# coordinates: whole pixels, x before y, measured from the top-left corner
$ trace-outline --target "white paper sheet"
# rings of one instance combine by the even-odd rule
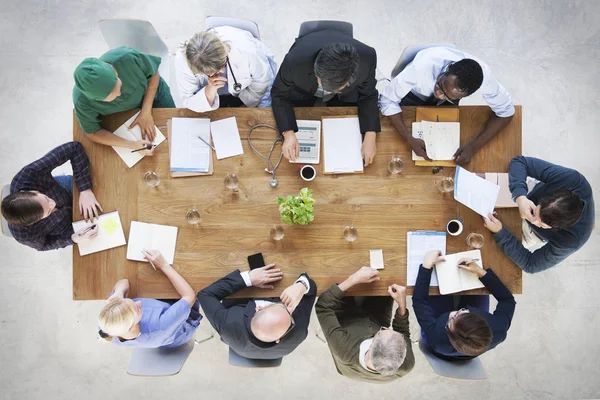
[[[243,154],[243,149],[235,116],[225,119],[211,122],[210,126],[214,145],[217,157],[217,159],[221,159]]]
[[[370,267],[376,269],[384,269],[383,249],[373,249],[371,250],[370,251]]]
[[[128,128],[139,114],[139,112],[134,115],[116,130],[112,133],[121,138],[130,141],[135,141],[142,140],[142,134],[139,125],[137,125],[131,129]],[[145,156],[140,152],[131,153],[132,149],[116,146],[112,146],[113,148],[129,168],[130,168],[139,162]],[[153,143],[156,146],[160,145],[166,138],[159,129],[155,126],[155,131],[156,135]]]
[[[323,131],[322,129],[324,152],[324,173],[346,173],[363,172],[363,162],[361,153],[362,139],[359,123],[359,119],[357,118],[323,118]]]
[[[212,149],[198,138],[198,136],[202,137],[207,143],[210,143],[210,119],[202,118],[173,118],[171,124],[171,145],[170,170],[180,172],[208,172],[212,155]]]
[[[493,212],[498,196],[500,190],[499,186],[476,175],[461,167],[456,167],[455,179],[454,198],[459,202],[468,207],[482,216],[487,218],[489,213]]]
[[[94,239],[83,241],[77,244],[80,255],[83,256],[112,248],[118,247],[126,244],[125,238],[118,211],[112,212],[100,215],[98,219],[87,223],[83,220],[72,223],[73,228],[75,232],[83,228],[96,224],[99,226],[98,234]]]
[[[126,259],[147,262],[143,255],[142,250],[156,250],[160,251],[169,264],[173,264],[174,259],[178,228],[173,226],[144,223],[136,221],[131,221],[129,237]]]
[[[413,122],[412,129],[412,133],[413,137],[423,139],[425,143],[428,156],[433,160],[451,160],[456,151],[460,145],[460,124],[457,122],[434,122],[422,121],[420,122]],[[424,160],[424,158],[417,156],[413,151],[412,156],[412,160]]]
[[[431,250],[440,250],[444,256],[446,252],[446,232],[428,231],[407,232],[407,286],[414,286],[417,278],[420,265],[422,264],[426,253]],[[431,277],[430,286],[438,286],[438,280],[435,270],[434,270]]]
[[[445,256],[446,261],[439,263],[435,266],[439,281],[440,294],[444,295],[484,287],[483,283],[478,279],[477,275],[468,271],[458,268],[458,262],[461,258],[472,259],[479,259],[476,263],[482,268],[482,258],[480,250],[473,250]]]

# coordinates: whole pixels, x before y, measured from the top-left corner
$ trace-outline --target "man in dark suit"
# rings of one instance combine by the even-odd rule
[[[226,344],[238,354],[249,359],[276,359],[287,355],[306,339],[311,311],[316,298],[317,286],[305,273],[300,275],[294,284],[285,289],[279,299],[266,299],[222,300],[247,287],[254,286],[266,289],[273,289],[271,283],[281,280],[283,275],[280,269],[276,269],[274,263],[264,267],[244,272],[237,270],[224,277],[198,293],[198,299],[207,318]]]
[[[299,144],[295,134],[298,128],[293,107],[302,107],[313,106],[319,98],[326,106],[358,106],[360,129],[364,136],[363,145],[361,150],[366,166],[372,162],[376,152],[375,136],[380,130],[380,126],[375,75],[377,59],[375,50],[341,32],[333,30],[323,30],[307,34],[297,39],[284,59],[272,87],[272,108],[278,128],[284,137],[283,154],[287,159],[295,160],[299,153]]]

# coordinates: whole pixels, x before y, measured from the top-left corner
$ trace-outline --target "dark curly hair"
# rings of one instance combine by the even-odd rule
[[[456,77],[456,83],[459,90],[469,95],[475,92],[481,87],[483,80],[483,71],[479,63],[471,59],[463,59],[452,64],[448,68],[447,73]]]

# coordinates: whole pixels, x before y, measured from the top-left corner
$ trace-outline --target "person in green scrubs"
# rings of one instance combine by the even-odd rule
[[[138,149],[151,144],[155,137],[154,122],[152,114],[152,108],[176,108],[168,84],[159,76],[158,69],[161,62],[161,57],[145,54],[129,47],[120,47],[109,51],[99,58],[87,58],[77,67],[74,73],[75,86],[73,90],[74,109],[81,128],[93,142],[110,146],[119,146],[134,149]],[[139,125],[143,134],[142,140],[133,143],[121,138],[100,126],[103,116],[133,109],[141,107],[141,112],[130,127]],[[152,150],[143,152],[147,155],[152,155]]]

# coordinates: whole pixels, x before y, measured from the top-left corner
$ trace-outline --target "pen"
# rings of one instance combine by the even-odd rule
[[[203,137],[197,136],[197,138],[201,140],[204,143],[210,147],[211,149],[216,151],[214,147],[209,143],[202,138]]]
[[[476,259],[473,259],[469,261],[464,261],[458,265],[466,265],[474,262],[479,261],[479,258],[474,258]]]
[[[94,224],[92,225],[85,230],[85,231],[78,235],[81,236],[82,236],[88,232],[94,229],[95,229],[96,225],[97,224]]]
[[[147,260],[153,268],[155,271],[156,269],[156,268],[152,261],[148,260]],[[142,254],[145,255],[149,253],[144,249],[142,249]]]
[[[153,145],[148,145],[139,149],[133,150],[130,152],[132,153],[144,150],[150,150],[155,146]]]

